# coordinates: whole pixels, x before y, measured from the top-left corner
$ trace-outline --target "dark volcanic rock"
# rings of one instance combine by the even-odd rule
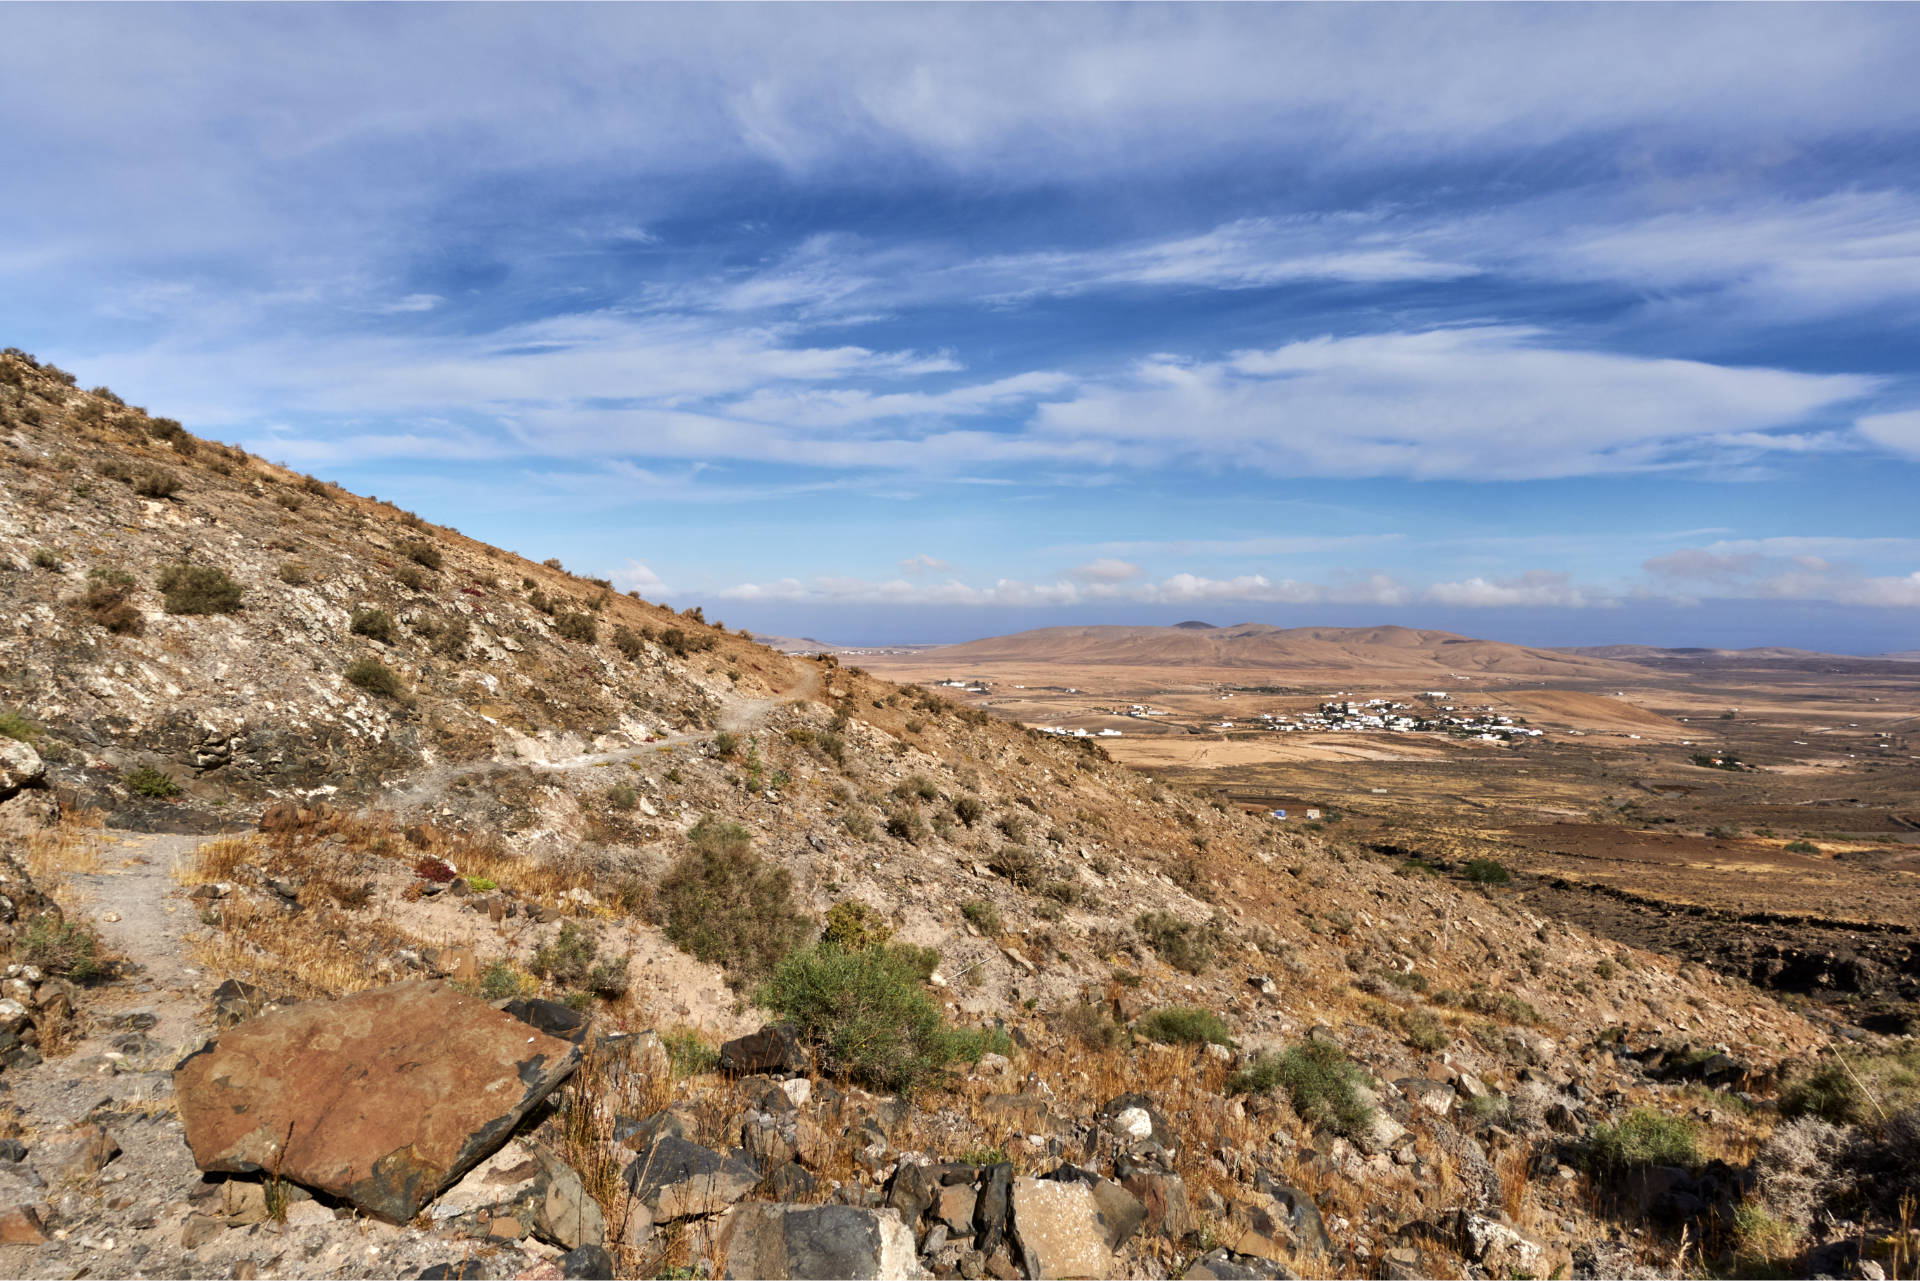
[[[733,1074],[755,1074],[780,1075],[802,1073],[808,1069],[808,1057],[793,1028],[784,1024],[770,1024],[751,1034],[725,1043],[720,1048],[720,1066],[723,1071]]]
[[[509,1000],[502,1008],[504,1012],[550,1036],[578,1044],[584,1043],[591,1021],[587,1013],[575,1010],[562,1003],[538,998]]]
[[[806,1206],[755,1202],[742,1205],[730,1213],[721,1237],[726,1263],[725,1278],[839,1278],[862,1279],[926,1277],[917,1262],[913,1234],[890,1212],[840,1205]]]
[[[412,982],[364,992],[330,1003],[310,1003],[248,1021],[183,1061],[175,1071],[176,1092],[189,1146],[202,1170],[235,1173],[274,1171],[295,1182],[337,1196],[376,1217],[402,1223],[507,1139],[522,1116],[576,1069],[579,1051],[439,982]]]

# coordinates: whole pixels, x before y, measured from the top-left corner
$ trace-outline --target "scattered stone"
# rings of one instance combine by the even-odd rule
[[[1028,1275],[1041,1281],[1053,1281],[1060,1278],[1105,1278],[1114,1261],[1092,1186],[1082,1182],[1067,1182],[1023,1177],[1012,1181],[1012,1231],[1027,1265]]]
[[[15,738],[0,736],[0,801],[11,797],[24,788],[43,786],[45,781],[45,763],[30,744]]]
[[[276,1170],[281,1176],[342,1198],[375,1217],[402,1223],[506,1140],[521,1117],[576,1069],[579,1051],[439,982],[409,982],[356,994],[331,1003],[310,1003],[251,1020],[184,1060],[173,1074],[180,1112],[196,1162],[202,1170],[238,1173]]]
[[[21,1244],[32,1245],[44,1243],[47,1238],[40,1215],[34,1206],[15,1206],[0,1213],[0,1244],[13,1245]]]
[[[225,1221],[208,1215],[196,1213],[189,1215],[182,1228],[181,1243],[184,1250],[196,1250],[209,1241],[219,1236],[229,1229]]]
[[[864,1281],[926,1278],[930,1275],[919,1265],[913,1235],[892,1213],[841,1205],[803,1206],[752,1202],[729,1210],[718,1234],[718,1245],[726,1260],[723,1278],[846,1278]]]
[[[743,1199],[759,1183],[759,1175],[744,1162],[667,1134],[628,1167],[624,1176],[636,1199],[646,1206],[656,1223],[713,1214]]]
[[[559,1270],[562,1277],[581,1281],[612,1281],[614,1276],[613,1263],[608,1251],[599,1243],[586,1243],[569,1250],[560,1260]]]
[[[794,1029],[788,1024],[769,1024],[754,1033],[723,1043],[719,1052],[719,1065],[723,1072],[737,1075],[760,1074],[779,1076],[805,1073],[809,1066],[808,1056]]]
[[[587,1013],[575,1010],[559,1002],[536,998],[528,999],[509,1000],[501,1007],[502,1011],[552,1037],[581,1045],[586,1037],[592,1020]]]
[[[1283,1278],[1291,1278],[1294,1274],[1276,1262],[1237,1255],[1224,1248],[1218,1248],[1206,1254],[1189,1266],[1182,1276],[1190,1281],[1272,1281]]]
[[[985,1170],[976,1200],[973,1226],[975,1233],[975,1249],[984,1255],[990,1256],[1003,1244],[1010,1205],[1009,1201],[1012,1181],[1012,1165],[1004,1161]]]

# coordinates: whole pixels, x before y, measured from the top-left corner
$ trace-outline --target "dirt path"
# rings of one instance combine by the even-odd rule
[[[70,875],[69,882],[112,951],[137,963],[140,969],[129,984],[104,987],[91,1009],[108,1019],[123,1011],[146,1010],[160,1020],[146,1035],[168,1047],[181,1047],[198,1038],[203,1011],[196,991],[208,982],[190,958],[185,939],[198,924],[193,908],[185,898],[176,897],[172,866],[209,838],[189,835],[145,834],[110,830],[100,873]]]

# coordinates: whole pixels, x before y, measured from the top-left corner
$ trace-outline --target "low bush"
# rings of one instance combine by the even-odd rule
[[[583,992],[610,998],[624,995],[630,984],[627,958],[610,959],[600,956],[598,940],[590,929],[574,921],[565,921],[554,939],[537,948],[528,965],[532,973],[551,982],[563,991]]]
[[[166,468],[148,467],[140,470],[131,477],[132,490],[140,496],[161,499],[172,498],[182,487],[182,482],[176,474]]]
[[[345,669],[344,676],[348,682],[363,691],[378,697],[396,699],[400,697],[403,687],[397,674],[378,659],[363,658],[353,662]]]
[[[403,563],[395,567],[392,576],[397,583],[411,591],[418,592],[427,590],[431,584],[430,576],[417,565],[410,563]]]
[[[1362,1096],[1365,1076],[1340,1047],[1328,1041],[1308,1040],[1277,1054],[1261,1054],[1233,1080],[1232,1086],[1238,1093],[1284,1089],[1296,1113],[1314,1127],[1350,1137],[1364,1129],[1373,1121],[1373,1111]]]
[[[1516,1024],[1531,1025],[1540,1023],[1540,1014],[1531,1004],[1509,992],[1492,992],[1481,988],[1468,993],[1461,1003],[1464,1009]]]
[[[988,901],[975,899],[964,902],[961,906],[962,916],[987,936],[995,936],[1002,932],[1003,924],[1001,916],[995,905]]]
[[[1087,1048],[1096,1051],[1124,1047],[1128,1042],[1128,1029],[1114,1020],[1110,1007],[1094,1001],[1082,1000],[1062,1011],[1055,1021],[1056,1030]]]
[[[487,1000],[494,1001],[512,999],[528,995],[538,988],[537,982],[523,974],[506,961],[498,960],[492,962],[482,971],[477,986],[478,995]]]
[[[911,844],[917,844],[928,835],[927,825],[918,810],[909,805],[902,804],[888,813],[885,826],[889,835]]]
[[[1621,1122],[1596,1125],[1587,1137],[1587,1157],[1594,1169],[1603,1173],[1618,1174],[1653,1166],[1695,1167],[1700,1163],[1697,1123],[1686,1117],[1673,1116],[1642,1106],[1633,1110]]]
[[[34,567],[51,571],[58,571],[64,568],[64,563],[61,557],[53,549],[46,547],[40,547],[35,549],[30,558]]]
[[[675,1077],[683,1077],[715,1071],[719,1064],[719,1051],[704,1040],[695,1031],[686,1030],[667,1034],[662,1037],[662,1043],[667,1052],[670,1069]]]
[[[78,604],[92,622],[116,634],[140,635],[144,630],[144,615],[128,599],[135,586],[134,577],[121,571],[97,567],[89,571],[87,589],[78,599]]]
[[[1464,871],[1465,878],[1470,884],[1485,885],[1506,884],[1511,881],[1511,875],[1508,869],[1498,861],[1490,859],[1472,859],[1466,863]]]
[[[1232,1038],[1223,1020],[1211,1011],[1191,1006],[1169,1006],[1149,1012],[1136,1022],[1135,1030],[1155,1041],[1165,1044],[1203,1044],[1208,1043],[1231,1046]]]
[[[937,784],[925,775],[915,774],[896,785],[893,789],[893,795],[900,800],[917,800],[931,802],[939,799],[940,794]]]
[[[886,945],[893,936],[894,930],[879,910],[860,900],[848,899],[835,904],[828,912],[821,938],[822,943],[854,951]]]
[[[1175,968],[1191,974],[1201,974],[1214,961],[1222,933],[1215,922],[1200,924],[1185,921],[1166,912],[1155,911],[1142,914],[1135,920],[1135,929],[1162,960]]]
[[[554,630],[563,638],[586,644],[594,643],[598,636],[597,623],[590,614],[577,612],[560,613],[555,617]]]
[[[276,571],[280,581],[292,586],[303,586],[311,580],[310,568],[302,561],[295,559],[281,561]]]
[[[852,951],[821,944],[788,955],[753,996],[756,1003],[786,1019],[815,1048],[823,1070],[874,1089],[905,1094],[926,1083],[956,1059],[983,1049],[983,1037],[949,1029],[923,988],[912,958],[880,947]]]
[[[16,938],[13,947],[14,957],[20,964],[38,966],[45,974],[85,984],[108,973],[104,946],[96,932],[84,922],[61,921],[48,913],[32,919]]]
[[[972,829],[985,814],[985,807],[978,797],[970,794],[964,794],[955,798],[952,804],[953,814],[967,827]]]
[[[122,776],[123,781],[134,794],[149,798],[166,799],[178,796],[182,790],[177,782],[164,772],[149,766],[142,766]]]
[[[1409,1047],[1430,1053],[1440,1050],[1450,1042],[1451,1034],[1448,1027],[1436,1016],[1426,1009],[1413,1008],[1400,1012],[1398,1019],[1403,1039]]]
[[[720,965],[736,987],[758,979],[806,938],[813,923],[794,905],[790,872],[765,861],[752,849],[751,835],[745,827],[707,815],[688,832],[689,850],[677,859],[659,885],[655,906],[666,934],[675,945],[699,959]]]
[[[1788,843],[1783,847],[1785,851],[1799,854],[1816,855],[1820,853],[1819,847],[1812,842],[1803,839],[1799,839]]]
[[[174,615],[210,615],[236,612],[242,605],[244,589],[218,567],[180,562],[163,568],[156,583],[162,593],[165,612]]]
[[[0,737],[10,738],[32,744],[41,733],[40,726],[14,712],[0,710]]]
[[[643,651],[644,643],[641,636],[625,625],[620,625],[615,628],[612,638],[612,642],[616,650],[629,660],[637,660]]]
[[[432,543],[424,540],[413,540],[401,543],[398,550],[414,563],[427,569],[437,571],[442,567],[443,559],[440,549]]]
[[[862,807],[856,805],[847,809],[840,817],[841,824],[848,834],[859,840],[871,840],[876,834],[876,827],[870,814]]]
[[[988,868],[1019,888],[1029,890],[1037,888],[1044,879],[1045,865],[1039,854],[1026,845],[1014,843],[1002,846],[988,861]]]
[[[732,757],[738,751],[740,744],[739,736],[731,731],[721,731],[715,735],[713,742],[715,754],[723,758]]]
[[[617,811],[630,811],[636,807],[638,800],[638,791],[631,785],[623,782],[613,785],[606,793],[607,805]]]
[[[350,630],[352,634],[365,636],[383,643],[391,643],[394,637],[395,627],[393,619],[386,611],[374,608],[364,608],[354,612],[350,621]]]

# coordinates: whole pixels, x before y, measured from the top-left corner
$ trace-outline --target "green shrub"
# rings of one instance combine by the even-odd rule
[[[1045,869],[1043,861],[1038,854],[1026,845],[1016,843],[1002,846],[988,861],[989,868],[1019,888],[1030,890],[1038,887],[1043,880]]]
[[[961,906],[962,916],[985,935],[996,936],[1002,932],[1003,926],[1001,915],[995,905],[988,901],[975,899],[964,902]]]
[[[206,615],[232,613],[241,607],[245,590],[218,567],[180,562],[163,568],[157,579],[157,586],[162,593],[165,612],[175,615]]]
[[[416,564],[430,570],[439,570],[443,563],[442,553],[433,543],[423,540],[413,540],[401,543],[399,551]]]
[[[537,988],[537,984],[504,960],[496,960],[488,965],[482,972],[477,985],[478,994],[484,999],[492,1001],[511,999],[527,995]]]
[[[595,643],[598,635],[597,623],[589,613],[570,612],[556,615],[554,629],[563,638],[587,644]]]
[[[915,774],[896,785],[893,789],[893,796],[902,800],[936,801],[940,794],[936,783],[925,775]]]
[[[1308,1040],[1277,1054],[1262,1054],[1235,1078],[1233,1086],[1242,1092],[1285,1088],[1294,1109],[1310,1125],[1350,1137],[1366,1128],[1373,1121],[1373,1111],[1361,1094],[1366,1077],[1339,1046],[1326,1041]]]
[[[344,676],[349,683],[374,696],[386,698],[399,698],[402,692],[402,686],[398,674],[375,658],[363,658],[353,662],[345,669]]]
[[[985,806],[975,795],[964,794],[955,798],[952,804],[953,814],[968,828],[973,827],[985,815]]]
[[[1596,1125],[1588,1136],[1587,1155],[1593,1167],[1602,1173],[1617,1174],[1652,1166],[1696,1167],[1700,1162],[1697,1124],[1688,1118],[1668,1115],[1649,1108],[1635,1108],[1622,1122]]]
[[[606,794],[607,803],[612,809],[625,812],[634,809],[638,801],[638,792],[632,785],[622,782],[611,787]]]
[[[1461,1003],[1464,1009],[1516,1024],[1533,1025],[1540,1022],[1540,1014],[1531,1004],[1511,993],[1478,989],[1469,993]]]
[[[277,575],[282,582],[294,586],[303,586],[311,580],[311,573],[308,566],[296,558],[281,561],[277,569]]]
[[[396,582],[411,591],[418,592],[426,590],[432,584],[429,575],[417,565],[410,563],[402,563],[393,570],[393,577]]]
[[[792,1023],[803,1038],[816,1047],[823,1070],[872,1088],[907,1094],[979,1044],[979,1037],[950,1030],[924,991],[912,958],[881,947],[854,951],[823,945],[796,951],[782,961],[755,994],[754,1001]]]
[[[1402,1011],[1397,1017],[1404,1041],[1412,1048],[1430,1053],[1441,1049],[1451,1041],[1451,1034],[1446,1025],[1428,1010],[1415,1008]]]
[[[927,825],[916,808],[904,804],[898,806],[889,813],[885,824],[888,834],[910,844],[918,844],[928,833]]]
[[[1466,863],[1464,871],[1466,880],[1471,884],[1482,885],[1506,884],[1511,881],[1511,875],[1508,869],[1498,861],[1490,859],[1472,859]]]
[[[708,815],[688,833],[690,849],[675,862],[661,882],[655,902],[666,935],[677,946],[701,960],[721,965],[735,986],[759,979],[806,938],[812,924],[793,903],[791,873],[762,860],[752,849],[750,832],[742,826]]]
[[[147,467],[132,475],[131,484],[134,492],[144,497],[164,499],[174,496],[183,487],[178,475],[165,468]]]
[[[1779,1103],[1782,1115],[1789,1118],[1811,1115],[1836,1125],[1854,1124],[1864,1119],[1866,1101],[1859,1087],[1843,1065],[1826,1062],[1809,1074],[1795,1078],[1781,1091]]]
[[[393,640],[395,628],[393,619],[386,611],[375,608],[364,608],[354,612],[350,621],[350,630],[353,634],[366,636],[384,643],[389,643]]]
[[[0,710],[0,736],[30,743],[34,742],[41,732],[40,727],[29,720],[13,712]]]
[[[1601,959],[1594,967],[1595,976],[1603,981],[1611,981],[1617,975],[1617,967],[1610,959]]]
[[[1201,973],[1214,961],[1221,933],[1217,924],[1211,921],[1203,925],[1184,921],[1166,912],[1155,911],[1142,914],[1135,920],[1135,929],[1163,961],[1177,969],[1193,974]]]
[[[1784,847],[1784,851],[1800,854],[1816,855],[1820,853],[1819,847],[1810,841],[1800,839],[1787,843]]]
[[[164,799],[178,796],[182,792],[179,784],[167,774],[150,766],[142,766],[123,776],[123,780],[131,792],[144,797]]]
[[[738,735],[729,731],[721,731],[715,735],[713,742],[715,754],[723,758],[734,756],[738,749],[740,741]]]
[[[83,922],[60,921],[48,913],[31,920],[14,942],[14,957],[21,964],[36,966],[49,975],[84,983],[104,975],[108,970],[101,941],[92,928]]]
[[[856,805],[847,809],[842,815],[840,821],[845,830],[852,836],[860,840],[871,840],[877,831],[871,816],[863,808]]]
[[[50,548],[42,546],[35,549],[31,556],[31,563],[37,568],[53,571],[60,571],[64,566],[64,562],[57,552]]]
[[[551,982],[561,990],[612,997],[624,994],[629,987],[628,958],[611,959],[600,957],[598,941],[592,931],[577,922],[565,921],[554,939],[537,948],[528,965],[532,973]]]
[[[612,642],[617,651],[630,660],[637,660],[643,651],[644,643],[641,637],[630,628],[624,625],[616,626],[612,639]]]
[[[1202,1008],[1185,1006],[1171,1006],[1155,1010],[1141,1017],[1135,1024],[1135,1030],[1155,1041],[1167,1044],[1199,1044],[1208,1043],[1231,1046],[1232,1040],[1228,1028],[1218,1015]]]
[[[828,912],[820,942],[847,950],[857,950],[886,945],[892,937],[894,930],[879,910],[860,900],[848,899],[835,904]]]
[[[687,1030],[663,1035],[662,1043],[667,1053],[671,1070],[674,1076],[681,1077],[711,1072],[719,1067],[719,1055],[717,1049],[707,1043],[696,1032]]]

